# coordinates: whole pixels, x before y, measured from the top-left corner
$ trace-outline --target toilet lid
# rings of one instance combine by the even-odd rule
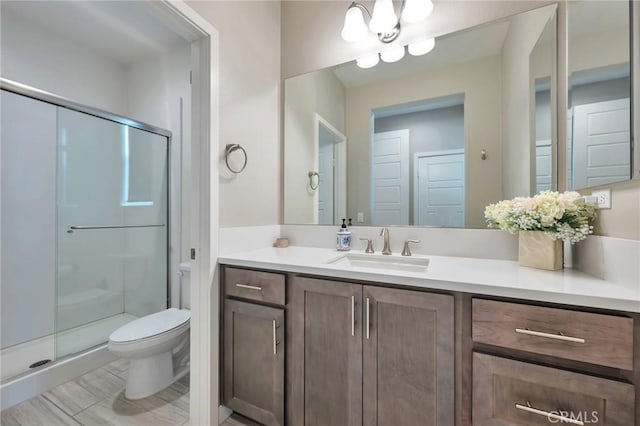
[[[190,311],[173,308],[169,309],[145,316],[126,324],[115,331],[110,336],[110,340],[114,342],[127,342],[146,338],[167,332],[184,324],[190,320]]]

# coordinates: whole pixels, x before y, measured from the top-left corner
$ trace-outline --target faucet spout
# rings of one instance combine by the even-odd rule
[[[383,238],[384,244],[382,252],[382,255],[390,255],[393,253],[392,252],[389,245],[389,231],[387,227],[383,227],[385,228],[382,228],[380,234]]]

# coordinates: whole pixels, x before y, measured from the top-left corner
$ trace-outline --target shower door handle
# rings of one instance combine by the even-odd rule
[[[136,228],[143,228],[160,227],[164,227],[166,224],[151,224],[147,225],[106,225],[102,226],[96,225],[90,225],[86,226],[82,225],[74,225],[70,227],[67,233],[73,233],[74,230],[82,230],[105,229],[113,229]]]

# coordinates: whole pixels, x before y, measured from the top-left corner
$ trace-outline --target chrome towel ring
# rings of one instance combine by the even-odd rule
[[[311,189],[314,190],[318,189],[319,185],[319,173],[314,171],[309,171],[308,174],[309,180],[309,184]],[[315,184],[314,186],[314,176],[316,177]]]
[[[225,148],[225,161],[226,165],[230,171],[237,174],[242,172],[246,168],[248,157],[245,149],[239,144],[227,144]],[[229,163],[229,157],[233,152],[238,150],[242,152],[244,159],[243,165],[238,169],[233,169]]]

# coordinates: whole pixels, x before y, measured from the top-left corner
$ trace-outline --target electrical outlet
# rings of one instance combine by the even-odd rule
[[[359,223],[363,223],[364,221],[364,213],[362,212],[357,212],[357,222]]]
[[[608,188],[603,190],[593,191],[591,195],[596,197],[596,208],[601,209],[611,209],[611,190],[612,189]]]

